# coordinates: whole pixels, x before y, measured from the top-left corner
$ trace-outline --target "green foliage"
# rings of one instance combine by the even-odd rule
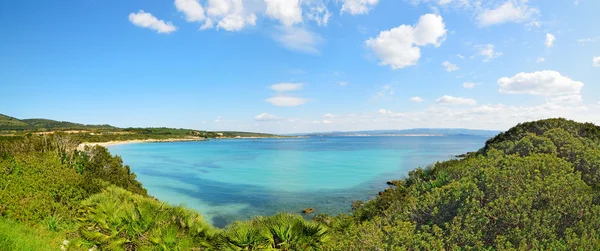
[[[520,125],[488,141],[485,147],[476,154],[472,154],[463,159],[446,161],[427,168],[412,171],[405,180],[396,181],[375,199],[356,207],[351,215],[338,216],[328,221],[334,232],[331,250],[488,250],[492,249],[511,250],[515,249],[564,250],[598,250],[600,246],[600,211],[598,187],[600,162],[600,130],[592,124],[582,124],[562,119],[550,119]]]
[[[26,137],[20,141],[0,141],[0,216],[5,216],[9,218],[34,224],[43,222],[50,229],[56,230],[60,229],[60,224],[67,224],[71,221],[81,201],[111,184],[119,186],[135,193],[146,195],[146,191],[139,182],[135,180],[136,176],[130,171],[129,167],[123,165],[120,157],[111,156],[105,148],[95,147],[87,152],[80,152],[73,150],[77,144],[72,141],[68,135],[57,134],[48,136],[32,136]]]
[[[5,235],[2,230],[10,229],[0,216],[0,245],[12,248],[22,244],[19,238],[32,239],[30,229],[49,235],[63,233],[75,227],[79,230],[68,234],[74,246],[89,248],[95,246],[102,250],[436,250],[600,250],[600,127],[561,119],[549,119],[521,124],[487,141],[485,148],[459,159],[446,161],[411,171],[406,179],[389,182],[390,186],[372,201],[352,203],[353,213],[334,216],[318,215],[314,221],[307,221],[298,215],[281,213],[277,215],[233,223],[223,230],[215,229],[206,224],[198,213],[181,207],[174,207],[152,199],[120,157],[113,156],[103,147],[88,147],[83,152],[74,149],[82,140],[103,140],[119,137],[184,137],[183,135],[206,136],[197,131],[177,131],[182,129],[153,128],[149,129],[126,129],[126,134],[56,134],[42,136],[30,135],[0,138],[0,215],[27,224],[11,223],[16,229]],[[236,134],[222,133],[223,138]],[[29,250],[41,250],[36,246],[32,246]]]
[[[214,237],[214,232],[208,224],[204,222],[201,216],[195,212],[179,207],[174,207],[150,198],[132,193],[117,187],[112,186],[105,189],[102,193],[94,195],[83,202],[78,219],[80,223],[79,231],[84,239],[104,250],[147,250],[157,246],[164,250],[190,250],[194,248],[205,248],[210,247],[210,242]]]
[[[218,241],[218,248],[224,250],[321,250],[324,244],[329,240],[328,229],[322,224],[315,222],[306,221],[300,215],[281,213],[268,217],[257,217],[250,221],[244,222],[236,222],[226,228],[220,235],[221,240]]]

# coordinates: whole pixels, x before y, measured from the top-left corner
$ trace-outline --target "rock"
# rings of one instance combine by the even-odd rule
[[[302,210],[302,213],[305,214],[309,214],[314,212],[314,208],[304,208],[306,209]]]

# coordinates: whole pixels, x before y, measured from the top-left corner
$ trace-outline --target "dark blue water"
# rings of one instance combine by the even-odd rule
[[[141,143],[111,146],[109,151],[123,157],[124,162],[129,165],[152,196],[172,204],[184,204],[199,211],[213,225],[222,226],[234,220],[247,219],[257,215],[270,215],[280,211],[298,212],[307,207],[315,208],[316,213],[336,214],[350,211],[352,201],[369,199],[385,188],[387,180],[404,178],[410,170],[452,158],[458,154],[477,150],[483,146],[487,138],[471,136],[445,136],[441,137],[324,137],[289,139],[247,139],[215,140],[198,142]]]

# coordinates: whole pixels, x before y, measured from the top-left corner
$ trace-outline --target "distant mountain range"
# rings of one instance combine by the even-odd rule
[[[323,132],[303,134],[292,134],[295,136],[320,136],[324,137],[333,136],[462,136],[473,136],[492,137],[500,133],[502,131],[488,130],[457,129],[451,128],[415,128],[417,129],[394,130],[376,130],[354,131],[340,132],[336,131],[332,132]]]

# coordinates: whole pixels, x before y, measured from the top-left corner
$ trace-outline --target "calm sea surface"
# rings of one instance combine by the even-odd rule
[[[183,204],[199,211],[212,225],[222,227],[234,220],[247,219],[257,215],[270,215],[280,211],[299,212],[306,207],[315,208],[315,212],[333,214],[349,212],[352,201],[372,198],[385,188],[387,180],[404,178],[410,170],[451,158],[455,155],[477,150],[483,146],[487,138],[471,136],[449,136],[445,137],[322,137],[291,139],[239,139],[193,142],[143,143],[109,146],[111,153],[122,156],[125,164],[129,165],[152,196],[172,204]]]

